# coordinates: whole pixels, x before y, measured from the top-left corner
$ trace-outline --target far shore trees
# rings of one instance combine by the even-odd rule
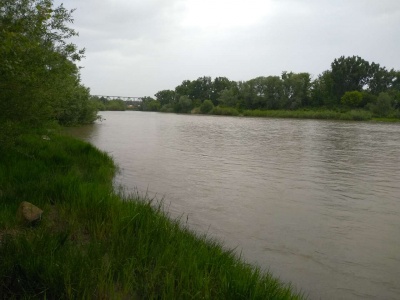
[[[400,118],[400,71],[389,70],[376,63],[371,63],[358,56],[342,57],[333,60],[330,69],[313,78],[310,73],[305,72],[297,73],[284,71],[280,76],[261,76],[245,81],[232,81],[225,77],[217,77],[213,79],[207,76],[200,77],[195,80],[185,80],[173,90],[164,90],[156,93],[150,109],[145,104],[141,110],[187,113],[191,111],[204,113],[207,107],[208,113],[235,115],[250,110],[286,110],[290,111],[302,109],[313,110],[324,109],[340,111],[355,109],[367,111],[367,114],[382,117]],[[209,104],[203,105],[207,100],[211,101],[215,108],[208,110]],[[183,103],[187,103],[186,107]]]

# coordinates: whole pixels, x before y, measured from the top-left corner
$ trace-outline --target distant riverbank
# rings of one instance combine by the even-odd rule
[[[276,118],[310,119],[333,120],[362,121],[387,122],[400,122],[400,118],[394,117],[375,117],[370,111],[361,109],[345,110],[317,109],[284,110],[239,110],[232,107],[216,106],[206,113],[201,113],[200,107],[195,108],[187,114],[220,115],[230,116],[253,117]],[[123,106],[120,106],[119,109],[106,109],[103,111],[118,111],[133,110],[131,109],[127,109]],[[172,111],[159,111],[166,113],[175,113]]]

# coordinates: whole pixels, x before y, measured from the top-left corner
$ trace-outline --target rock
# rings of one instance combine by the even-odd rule
[[[31,224],[37,221],[41,220],[41,215],[42,217],[43,210],[42,210],[36,206],[28,202],[24,201],[23,200],[20,205],[17,212],[17,218],[22,221],[26,223]]]

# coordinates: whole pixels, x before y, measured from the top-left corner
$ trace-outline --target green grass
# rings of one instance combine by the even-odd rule
[[[291,287],[239,259],[234,253],[223,248],[218,242],[190,231],[177,220],[171,220],[163,210],[162,205],[136,196],[126,196],[114,193],[112,179],[116,169],[110,157],[90,145],[72,138],[52,133],[48,141],[39,134],[26,134],[16,139],[13,148],[0,151],[0,294],[3,298],[18,299],[48,298],[53,299],[91,298],[96,299],[300,299],[305,298]],[[18,223],[15,215],[20,201],[28,201],[44,209],[42,220],[35,227],[27,227]]]
[[[400,122],[400,118],[388,118],[378,117],[374,117],[373,116],[372,121],[380,122],[384,122],[393,123]]]
[[[239,111],[236,109],[232,107],[228,107],[216,106],[209,112],[209,114],[216,115],[236,116],[240,115],[239,114]]]
[[[343,112],[331,110],[245,110],[243,113],[244,116],[257,117],[263,117],[286,118],[291,118],[314,119],[322,119],[345,120],[353,120],[362,121],[371,120],[372,116],[370,112],[363,110],[354,110]]]

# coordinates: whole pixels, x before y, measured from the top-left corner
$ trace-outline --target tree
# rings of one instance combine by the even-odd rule
[[[53,0],[1,0],[0,5],[0,56],[2,60],[0,67],[0,124],[10,123],[23,123],[37,126],[49,120],[55,119],[62,123],[66,120],[70,121],[75,120],[81,120],[84,115],[90,119],[84,121],[93,120],[93,114],[84,111],[90,109],[95,110],[94,106],[86,105],[90,95],[80,83],[79,76],[79,70],[75,63],[83,57],[85,50],[79,50],[76,45],[66,42],[70,38],[78,34],[72,29],[67,27],[67,23],[73,22],[72,11],[67,11],[62,5],[53,9]],[[86,104],[77,105],[75,110],[69,110],[81,116],[67,117],[61,113],[66,108],[67,102],[85,101]]]
[[[241,108],[252,109],[278,109],[282,107],[283,91],[283,87],[281,78],[277,76],[271,76],[265,77],[261,76],[250,80],[246,82],[239,82],[238,86],[239,94],[239,101]]]
[[[190,97],[192,94],[193,86],[191,81],[189,80],[184,80],[180,85],[175,88],[175,91],[177,95],[177,99],[179,100],[179,97],[182,96],[186,96]]]
[[[72,86],[68,92],[68,95],[55,107],[54,112],[54,118],[64,125],[86,124],[91,123],[97,119],[98,104],[97,104],[90,99],[90,94],[89,89],[81,85]]]
[[[214,107],[214,105],[212,101],[210,100],[205,100],[200,107],[200,112],[204,114],[206,114],[210,112]]]
[[[161,107],[161,105],[159,101],[154,99],[150,97],[144,97],[142,98],[141,109],[144,111],[159,111]]]
[[[192,100],[187,96],[181,96],[176,106],[175,107],[175,112],[182,113],[187,113],[191,111],[192,107]]]
[[[172,105],[175,103],[176,99],[176,95],[175,91],[171,90],[164,90],[157,92],[155,95],[156,99],[159,101],[161,106],[168,105]]]
[[[370,93],[374,95],[378,95],[383,92],[387,92],[392,86],[393,82],[395,79],[395,72],[393,69],[389,71],[384,67],[380,67],[379,64],[372,63],[370,67],[371,71],[371,77],[368,84],[368,90]]]
[[[358,91],[348,91],[350,92],[345,92],[341,99],[341,104],[342,104],[351,108],[355,108],[360,106],[362,102],[363,98],[363,93]]]
[[[331,71],[327,70],[318,76],[318,78],[313,81],[311,85],[311,94],[310,105],[315,107],[328,106],[328,107],[333,106],[336,104],[335,94],[333,90],[333,80]]]
[[[217,102],[225,106],[227,106],[234,107],[239,105],[239,91],[237,86],[235,84],[235,86],[228,89],[223,90],[220,92],[220,96],[218,97]]]
[[[284,99],[281,101],[285,108],[290,109],[296,109],[303,106],[308,106],[310,103],[311,81],[311,77],[309,73],[303,73],[283,72],[281,77],[283,82],[283,89]]]
[[[190,94],[188,95],[191,100],[195,100],[197,99],[203,102],[204,100],[213,98],[213,85],[211,77],[205,76],[201,77],[200,77],[196,80],[191,82],[192,89]]]
[[[219,105],[218,100],[222,93],[227,90],[231,89],[231,88],[236,86],[236,83],[232,81],[225,77],[216,77],[212,83],[211,99],[210,99],[213,103],[215,105]]]
[[[377,100],[376,104],[371,105],[371,109],[374,114],[379,117],[384,117],[388,116],[388,115],[392,109],[392,103],[391,105],[392,99],[388,93],[380,93],[377,99]]]
[[[331,74],[333,82],[333,92],[335,95],[337,100],[339,101],[346,91],[362,91],[364,87],[368,85],[370,80],[371,74],[370,63],[358,56],[346,57],[342,56],[339,58],[334,60],[331,65]]]
[[[283,90],[283,83],[280,77],[278,76],[269,76],[264,78],[264,83],[263,91],[265,95],[265,103],[263,108],[270,109],[277,109],[282,108]]]

